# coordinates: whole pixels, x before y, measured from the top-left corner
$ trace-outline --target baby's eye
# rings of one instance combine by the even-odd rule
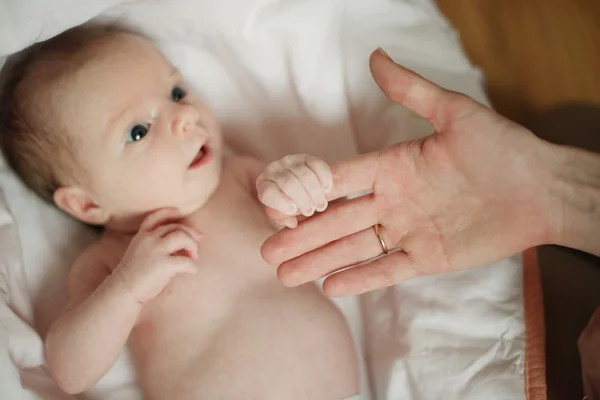
[[[174,102],[178,102],[184,98],[185,98],[186,94],[187,94],[185,90],[178,86],[174,86],[171,92],[171,100]]]
[[[133,126],[129,132],[126,139],[126,142],[133,142],[141,140],[148,132],[150,126],[148,125],[136,124],[138,125]]]

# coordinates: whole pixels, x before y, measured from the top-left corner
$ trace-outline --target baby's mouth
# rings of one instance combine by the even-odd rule
[[[206,145],[201,146],[197,154],[190,164],[188,168],[193,169],[197,168],[206,163],[210,160],[210,157],[211,153],[209,147],[205,144]]]

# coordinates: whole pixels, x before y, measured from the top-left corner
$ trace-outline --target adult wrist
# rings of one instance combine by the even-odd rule
[[[567,146],[547,144],[551,161],[549,165],[550,175],[548,192],[550,239],[550,244],[555,244],[579,250],[600,256],[600,194],[600,155],[583,149]]]

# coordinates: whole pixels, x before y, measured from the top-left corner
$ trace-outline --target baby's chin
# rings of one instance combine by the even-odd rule
[[[219,186],[221,179],[221,169],[219,165],[214,167],[209,172],[184,183],[181,187],[176,188],[171,186],[168,190],[163,189],[158,193],[145,192],[146,199],[153,198],[152,202],[145,202],[143,198],[136,198],[126,202],[128,204],[136,204],[142,206],[137,210],[129,209],[122,213],[118,212],[112,213],[111,224],[110,225],[118,230],[124,230],[131,231],[140,226],[146,216],[155,211],[165,208],[174,208],[178,210],[181,217],[185,217],[194,213],[206,205],[211,199]]]
[[[179,211],[181,216],[184,217],[188,216],[194,213],[203,207],[208,203],[209,197],[204,197],[206,198],[200,198],[196,200],[198,201],[192,204],[173,205],[173,207],[177,208]]]
[[[197,211],[207,205],[215,193],[219,183],[219,179],[215,179],[214,182],[208,182],[204,181],[201,186],[202,190],[196,193],[192,193],[183,200],[185,201],[178,202],[174,202],[168,206],[177,208],[182,216],[187,216]]]

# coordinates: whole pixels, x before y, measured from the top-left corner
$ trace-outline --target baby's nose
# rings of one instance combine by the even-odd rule
[[[172,129],[175,134],[182,134],[186,132],[189,128],[190,123],[189,119],[185,118],[186,117],[176,116],[173,121],[173,125]]]
[[[183,134],[187,132],[194,123],[195,125],[196,118],[196,114],[191,108],[187,108],[180,111],[174,118],[172,124],[172,129],[175,134]]]

